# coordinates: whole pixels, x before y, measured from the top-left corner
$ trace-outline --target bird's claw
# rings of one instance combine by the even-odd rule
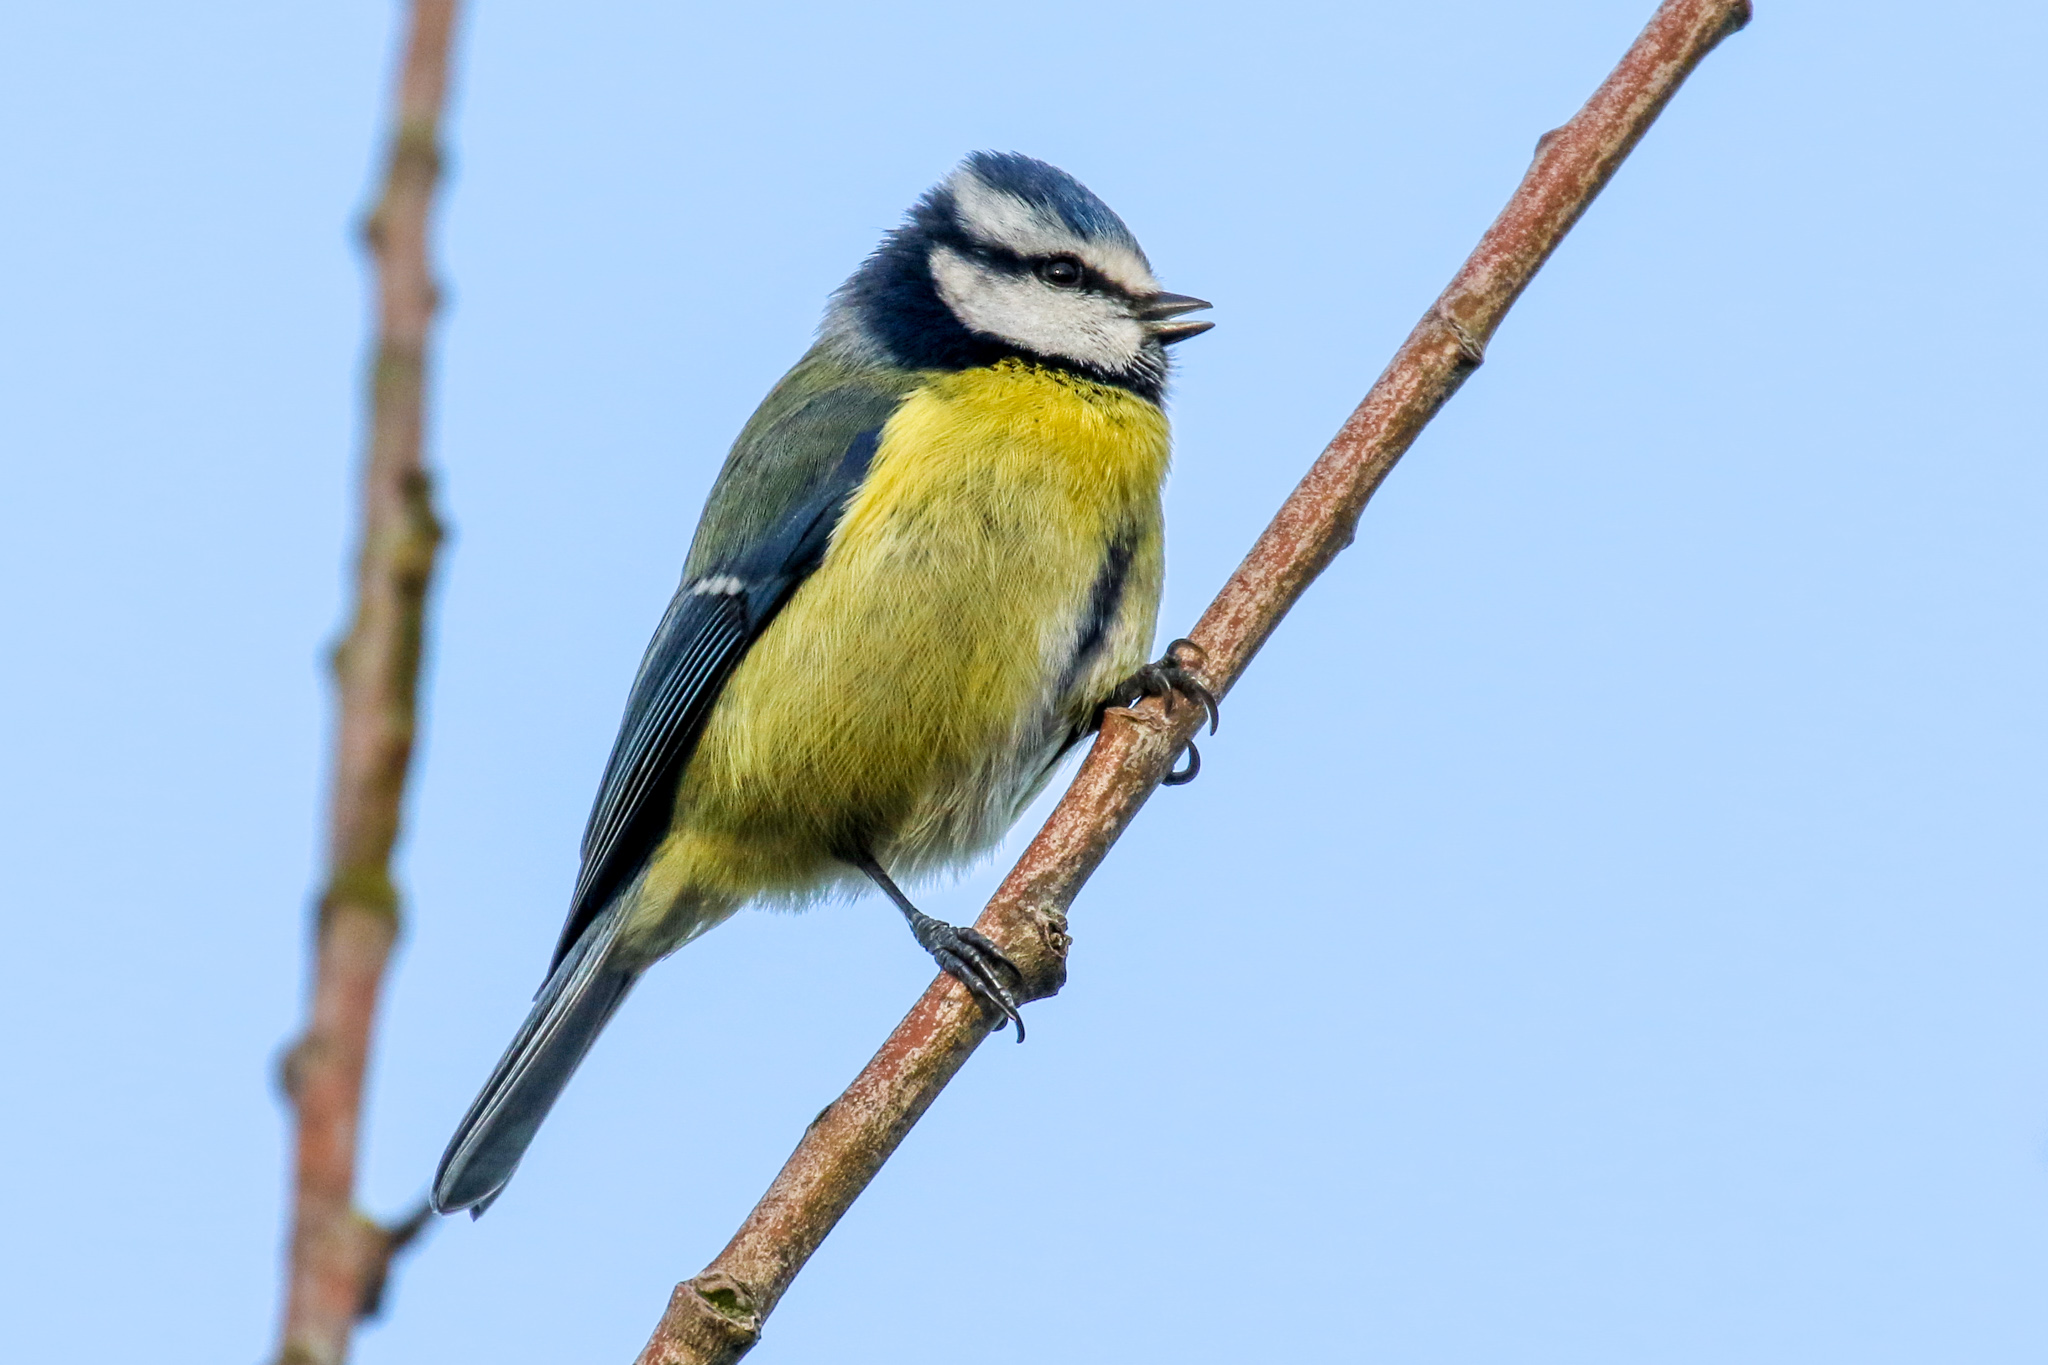
[[[1147,696],[1163,696],[1169,716],[1179,700],[1184,697],[1197,703],[1207,714],[1209,733],[1215,733],[1220,722],[1220,710],[1217,698],[1179,659],[1183,648],[1202,656],[1201,647],[1182,637],[1173,641],[1159,660],[1141,666],[1118,692],[1118,704],[1128,704]],[[1201,756],[1191,740],[1186,747],[1186,766],[1169,772],[1160,782],[1165,786],[1181,786],[1193,781],[1201,770]]]
[[[999,1013],[1015,1027],[1017,1042],[1024,1042],[1025,1030],[1016,995],[1024,980],[1021,972],[991,940],[973,928],[957,927],[922,914],[912,925],[916,939],[932,956],[939,969],[963,984],[985,1010]]]
[[[1220,722],[1220,710],[1217,698],[1179,659],[1183,648],[1201,656],[1205,652],[1191,640],[1182,637],[1170,643],[1160,659],[1140,667],[1127,682],[1122,692],[1132,701],[1148,696],[1164,697],[1169,715],[1180,698],[1184,697],[1199,704],[1207,715],[1209,733],[1214,734]]]

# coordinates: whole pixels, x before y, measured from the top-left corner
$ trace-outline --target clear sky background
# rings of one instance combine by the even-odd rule
[[[1070,987],[976,1056],[796,1283],[755,1359],[851,1362],[2027,1362],[2048,1358],[2048,927],[2043,921],[2044,589],[2042,6],[1759,4],[1756,21],[1706,62],[1511,315],[1481,370],[1385,485],[1360,533],[1231,695],[1201,781],[1157,797],[1077,903]],[[1652,2],[1136,6],[548,4],[490,0],[463,29],[441,250],[449,294],[432,443],[453,538],[435,599],[426,724],[402,870],[412,910],[377,1048],[363,1183],[373,1211],[407,1206],[537,985],[565,905],[580,828],[638,655],[673,585],[700,502],[733,433],[806,342],[826,293],[964,151],[1018,148],[1071,169],[1127,217],[1169,287],[1215,300],[1217,329],[1180,352],[1165,638],[1185,628],[1505,200],[1540,134],[1572,113],[1636,34]],[[347,230],[368,195],[394,41],[391,4],[18,5],[0,47],[0,376],[6,985],[0,992],[0,1357],[254,1362],[273,1333],[285,1158],[271,1061],[298,1024],[329,712],[319,658],[342,616],[364,330],[363,279]],[[359,1349],[362,1363],[624,1361],[931,975],[893,911],[873,898],[800,916],[744,915],[653,973],[592,1057],[491,1216],[437,1226]],[[926,903],[967,919],[1000,874],[992,863]]]

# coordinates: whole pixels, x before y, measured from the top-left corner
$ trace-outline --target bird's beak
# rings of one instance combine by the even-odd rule
[[[1211,308],[1210,302],[1190,296],[1161,292],[1139,301],[1138,315],[1145,323],[1152,337],[1164,345],[1171,345],[1212,329],[1215,323],[1207,321],[1172,321],[1184,313]]]

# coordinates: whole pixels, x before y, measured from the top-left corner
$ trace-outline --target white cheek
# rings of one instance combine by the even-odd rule
[[[932,253],[931,268],[942,299],[966,326],[1041,353],[1074,360],[1112,371],[1127,369],[1139,358],[1146,337],[1142,326],[1114,302],[1099,295],[1051,288],[1034,278],[992,271],[943,246]]]

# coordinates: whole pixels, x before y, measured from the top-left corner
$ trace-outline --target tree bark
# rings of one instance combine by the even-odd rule
[[[440,169],[439,137],[457,0],[413,0],[382,192],[362,231],[377,283],[377,336],[370,359],[355,595],[351,626],[332,654],[338,711],[330,791],[326,881],[316,904],[308,1026],[284,1058],[282,1082],[296,1119],[292,1221],[278,1365],[337,1365],[346,1358],[354,1324],[377,1307],[392,1256],[415,1236],[424,1220],[412,1217],[387,1230],[356,1210],[354,1191],[365,1073],[384,973],[400,928],[400,900],[391,873],[414,742],[426,603],[441,535],[423,451],[430,334],[438,303],[429,257],[431,216]]]
[[[1539,141],[1532,164],[1510,201],[1196,625],[1182,659],[1214,694],[1224,695],[1305,589],[1351,540],[1366,502],[1417,435],[1484,358],[1485,347],[1517,297],[1700,60],[1751,17],[1748,0],[1668,0],[1581,112]],[[777,1178],[728,1245],[702,1273],[676,1287],[638,1365],[727,1365],[745,1354],[799,1270],[992,1027],[963,987],[943,974],[931,986],[850,1087],[811,1124]],[[1027,1000],[1050,996],[1064,983],[1068,905],[1204,720],[1199,706],[1151,701],[1111,713],[1074,782],[976,923],[1025,973]]]

